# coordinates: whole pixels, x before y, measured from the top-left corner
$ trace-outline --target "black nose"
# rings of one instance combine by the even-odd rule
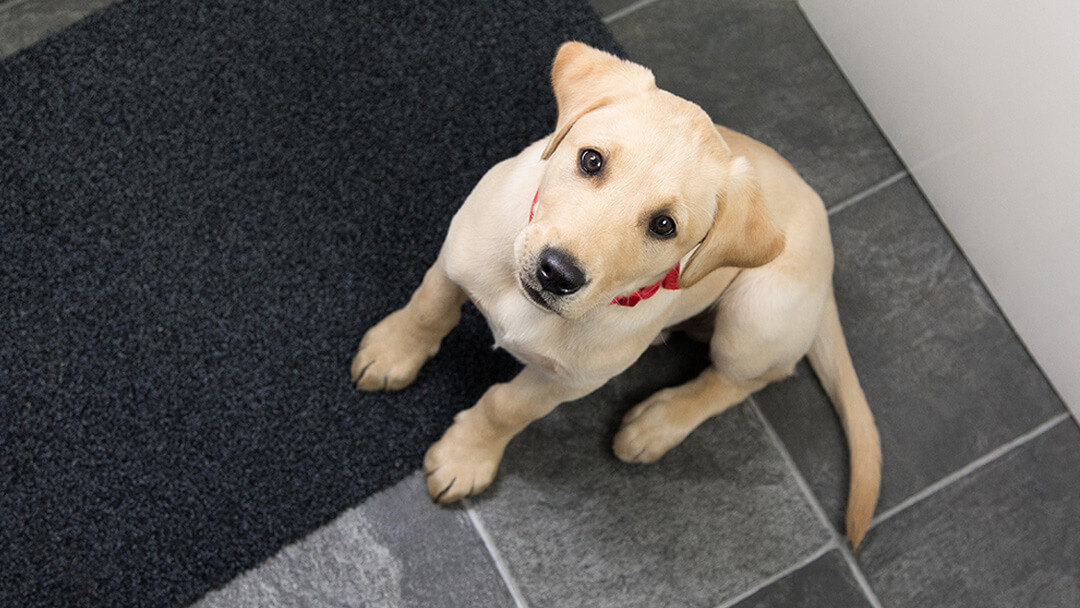
[[[569,295],[579,290],[587,281],[584,273],[569,254],[559,249],[550,247],[545,249],[538,255],[536,275],[543,290],[559,296]]]

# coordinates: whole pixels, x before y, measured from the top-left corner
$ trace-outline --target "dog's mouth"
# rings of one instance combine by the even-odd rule
[[[526,296],[535,304],[546,311],[558,314],[554,307],[544,297],[541,291],[533,287],[524,279],[519,279],[519,283]]]

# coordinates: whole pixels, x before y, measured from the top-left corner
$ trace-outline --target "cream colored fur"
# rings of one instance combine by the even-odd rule
[[[877,500],[880,477],[880,452],[877,432],[842,335],[831,286],[833,255],[826,212],[819,197],[780,156],[763,144],[714,124],[700,107],[657,88],[649,70],[578,43],[567,43],[558,51],[551,77],[560,113],[555,133],[489,170],[455,215],[440,254],[409,303],[366,332],[352,366],[353,381],[362,390],[391,390],[406,387],[459,319],[461,305],[470,298],[487,318],[496,343],[526,364],[512,381],[490,387],[474,407],[464,410],[424,458],[428,490],[435,501],[450,502],[477,493],[492,483],[507,443],[516,433],[563,402],[585,396],[631,365],[662,331],[703,314],[712,316],[711,366],[688,384],[660,391],[628,412],[614,441],[614,453],[628,462],[654,462],[708,418],[736,405],[768,383],[790,375],[798,361],[806,354],[836,407],[848,437],[852,471],[847,522],[849,539],[857,546],[868,526]],[[536,280],[538,257],[549,246],[568,253],[587,278],[578,291],[564,295],[542,290]],[[680,290],[664,290],[632,307],[610,304],[613,298],[659,281],[676,263],[681,267]],[[657,215],[668,215],[677,226],[674,237],[660,238],[648,228]],[[581,167],[582,150],[597,150],[603,157],[602,170],[590,176]],[[533,221],[528,220],[531,200],[539,192]]]

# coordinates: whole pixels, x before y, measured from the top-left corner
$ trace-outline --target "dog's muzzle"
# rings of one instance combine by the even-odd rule
[[[540,252],[531,268],[524,269],[519,278],[523,290],[530,300],[546,310],[559,314],[566,298],[578,292],[587,282],[586,275],[574,258],[563,250],[553,247],[546,247]]]

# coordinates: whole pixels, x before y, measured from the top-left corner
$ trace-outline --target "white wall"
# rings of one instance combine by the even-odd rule
[[[800,6],[1009,319],[1074,414],[1080,416],[1080,0],[800,0]]]

